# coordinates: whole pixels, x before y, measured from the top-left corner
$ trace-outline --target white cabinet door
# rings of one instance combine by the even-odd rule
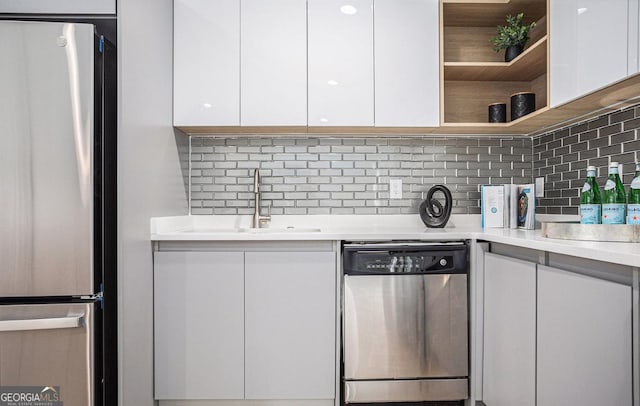
[[[632,405],[632,369],[631,326],[632,296],[631,287],[544,266],[538,266],[538,316],[537,397],[539,406],[583,405],[588,406],[615,405]]]
[[[246,331],[245,342],[245,391],[246,399],[335,399],[335,371],[336,279],[335,252],[247,252],[245,264]]]
[[[373,57],[373,0],[308,0],[308,126],[374,126],[374,80]]]
[[[484,265],[484,333],[483,378],[483,400],[486,405],[497,406],[535,406],[536,342],[536,264],[493,254],[486,253]]]
[[[627,74],[630,75],[640,72],[639,60],[640,54],[640,0],[628,0],[628,70]]]
[[[155,399],[242,399],[244,394],[244,254],[240,252],[156,252],[154,256],[154,311]]]
[[[39,14],[116,14],[116,0],[2,0],[0,3],[0,13],[16,13]]]
[[[375,61],[375,126],[381,127],[426,126],[430,127],[439,126],[439,76],[440,72],[439,61],[439,0],[375,0],[374,27]]]
[[[610,84],[627,76],[628,38],[628,0],[550,0],[550,19],[550,106],[554,107]]]
[[[239,126],[240,120],[240,0],[174,0],[174,126]]]
[[[307,15],[306,0],[241,0],[241,125],[248,126],[275,125],[286,125],[307,126],[307,45],[306,41],[307,29]]]

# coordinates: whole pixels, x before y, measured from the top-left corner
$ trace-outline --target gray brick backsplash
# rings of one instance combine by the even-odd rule
[[[545,180],[545,198],[537,198],[537,212],[543,214],[578,214],[579,194],[586,177],[586,167],[591,164],[597,167],[597,180],[601,189],[606,181],[609,161],[623,162],[623,173],[622,178],[626,190],[633,177],[635,167],[634,163],[640,159],[640,138],[637,130],[640,126],[640,109],[637,105],[616,111],[548,133],[536,136],[533,140],[533,156],[534,176],[543,176]],[[554,141],[562,139],[562,146],[557,146]],[[559,161],[552,160],[551,156],[563,158]]]
[[[533,141],[527,137],[511,137],[495,138],[483,136],[461,137],[387,137],[371,135],[365,137],[307,138],[223,138],[191,137],[191,214],[247,214],[253,212],[253,168],[261,168],[263,208],[271,203],[273,215],[292,214],[414,214],[429,188],[438,183],[446,183],[454,196],[454,214],[476,214],[480,212],[480,184],[520,182],[523,178],[531,181],[533,174]],[[389,182],[391,178],[403,180],[403,199],[389,199]]]
[[[634,164],[640,157],[640,104],[532,137],[447,136],[393,137],[370,135],[365,137],[273,138],[258,137],[228,138],[191,137],[190,153],[181,155],[190,168],[191,214],[249,214],[253,212],[253,169],[261,168],[262,196],[264,207],[271,203],[273,215],[296,214],[415,214],[429,187],[444,182],[453,193],[455,214],[476,214],[480,212],[480,184],[528,183],[538,176],[545,177],[545,197],[537,199],[537,213],[550,214],[578,214],[579,193],[585,178],[587,164],[598,167],[598,183],[603,185],[607,175],[607,166],[610,161],[623,162],[623,181],[627,187],[633,176]],[[403,180],[403,199],[389,199],[389,182],[390,178]]]

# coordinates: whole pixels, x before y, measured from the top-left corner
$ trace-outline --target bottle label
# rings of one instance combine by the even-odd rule
[[[640,204],[629,204],[627,207],[627,224],[640,224]]]
[[[604,187],[604,190],[610,190],[615,189],[616,184],[613,180],[609,179],[608,178]]]
[[[640,189],[640,177],[637,177],[633,179],[631,183],[631,189]]]
[[[600,204],[580,204],[580,224],[600,224],[601,216],[601,208]]]
[[[625,204],[602,204],[602,224],[625,224]]]
[[[592,189],[591,188],[591,187],[589,183],[587,182],[585,182],[582,189],[582,193],[587,192]],[[640,186],[640,183],[639,184]]]

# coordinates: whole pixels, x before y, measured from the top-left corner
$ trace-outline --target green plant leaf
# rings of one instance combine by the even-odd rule
[[[524,13],[520,13],[515,16],[507,15],[506,18],[507,25],[503,26],[497,26],[497,35],[489,39],[494,44],[493,49],[497,52],[510,46],[519,45],[524,46],[529,39],[529,31],[535,27],[537,23],[525,24],[523,23]]]

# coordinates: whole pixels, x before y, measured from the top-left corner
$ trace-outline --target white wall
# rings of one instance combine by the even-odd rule
[[[118,4],[119,109],[118,162],[119,270],[119,364],[120,406],[142,406],[153,405],[152,255],[149,239],[149,218],[153,216],[180,215],[187,214],[187,200],[179,160],[179,150],[186,147],[188,139],[183,135],[174,136],[172,125],[172,0],[121,0]]]

